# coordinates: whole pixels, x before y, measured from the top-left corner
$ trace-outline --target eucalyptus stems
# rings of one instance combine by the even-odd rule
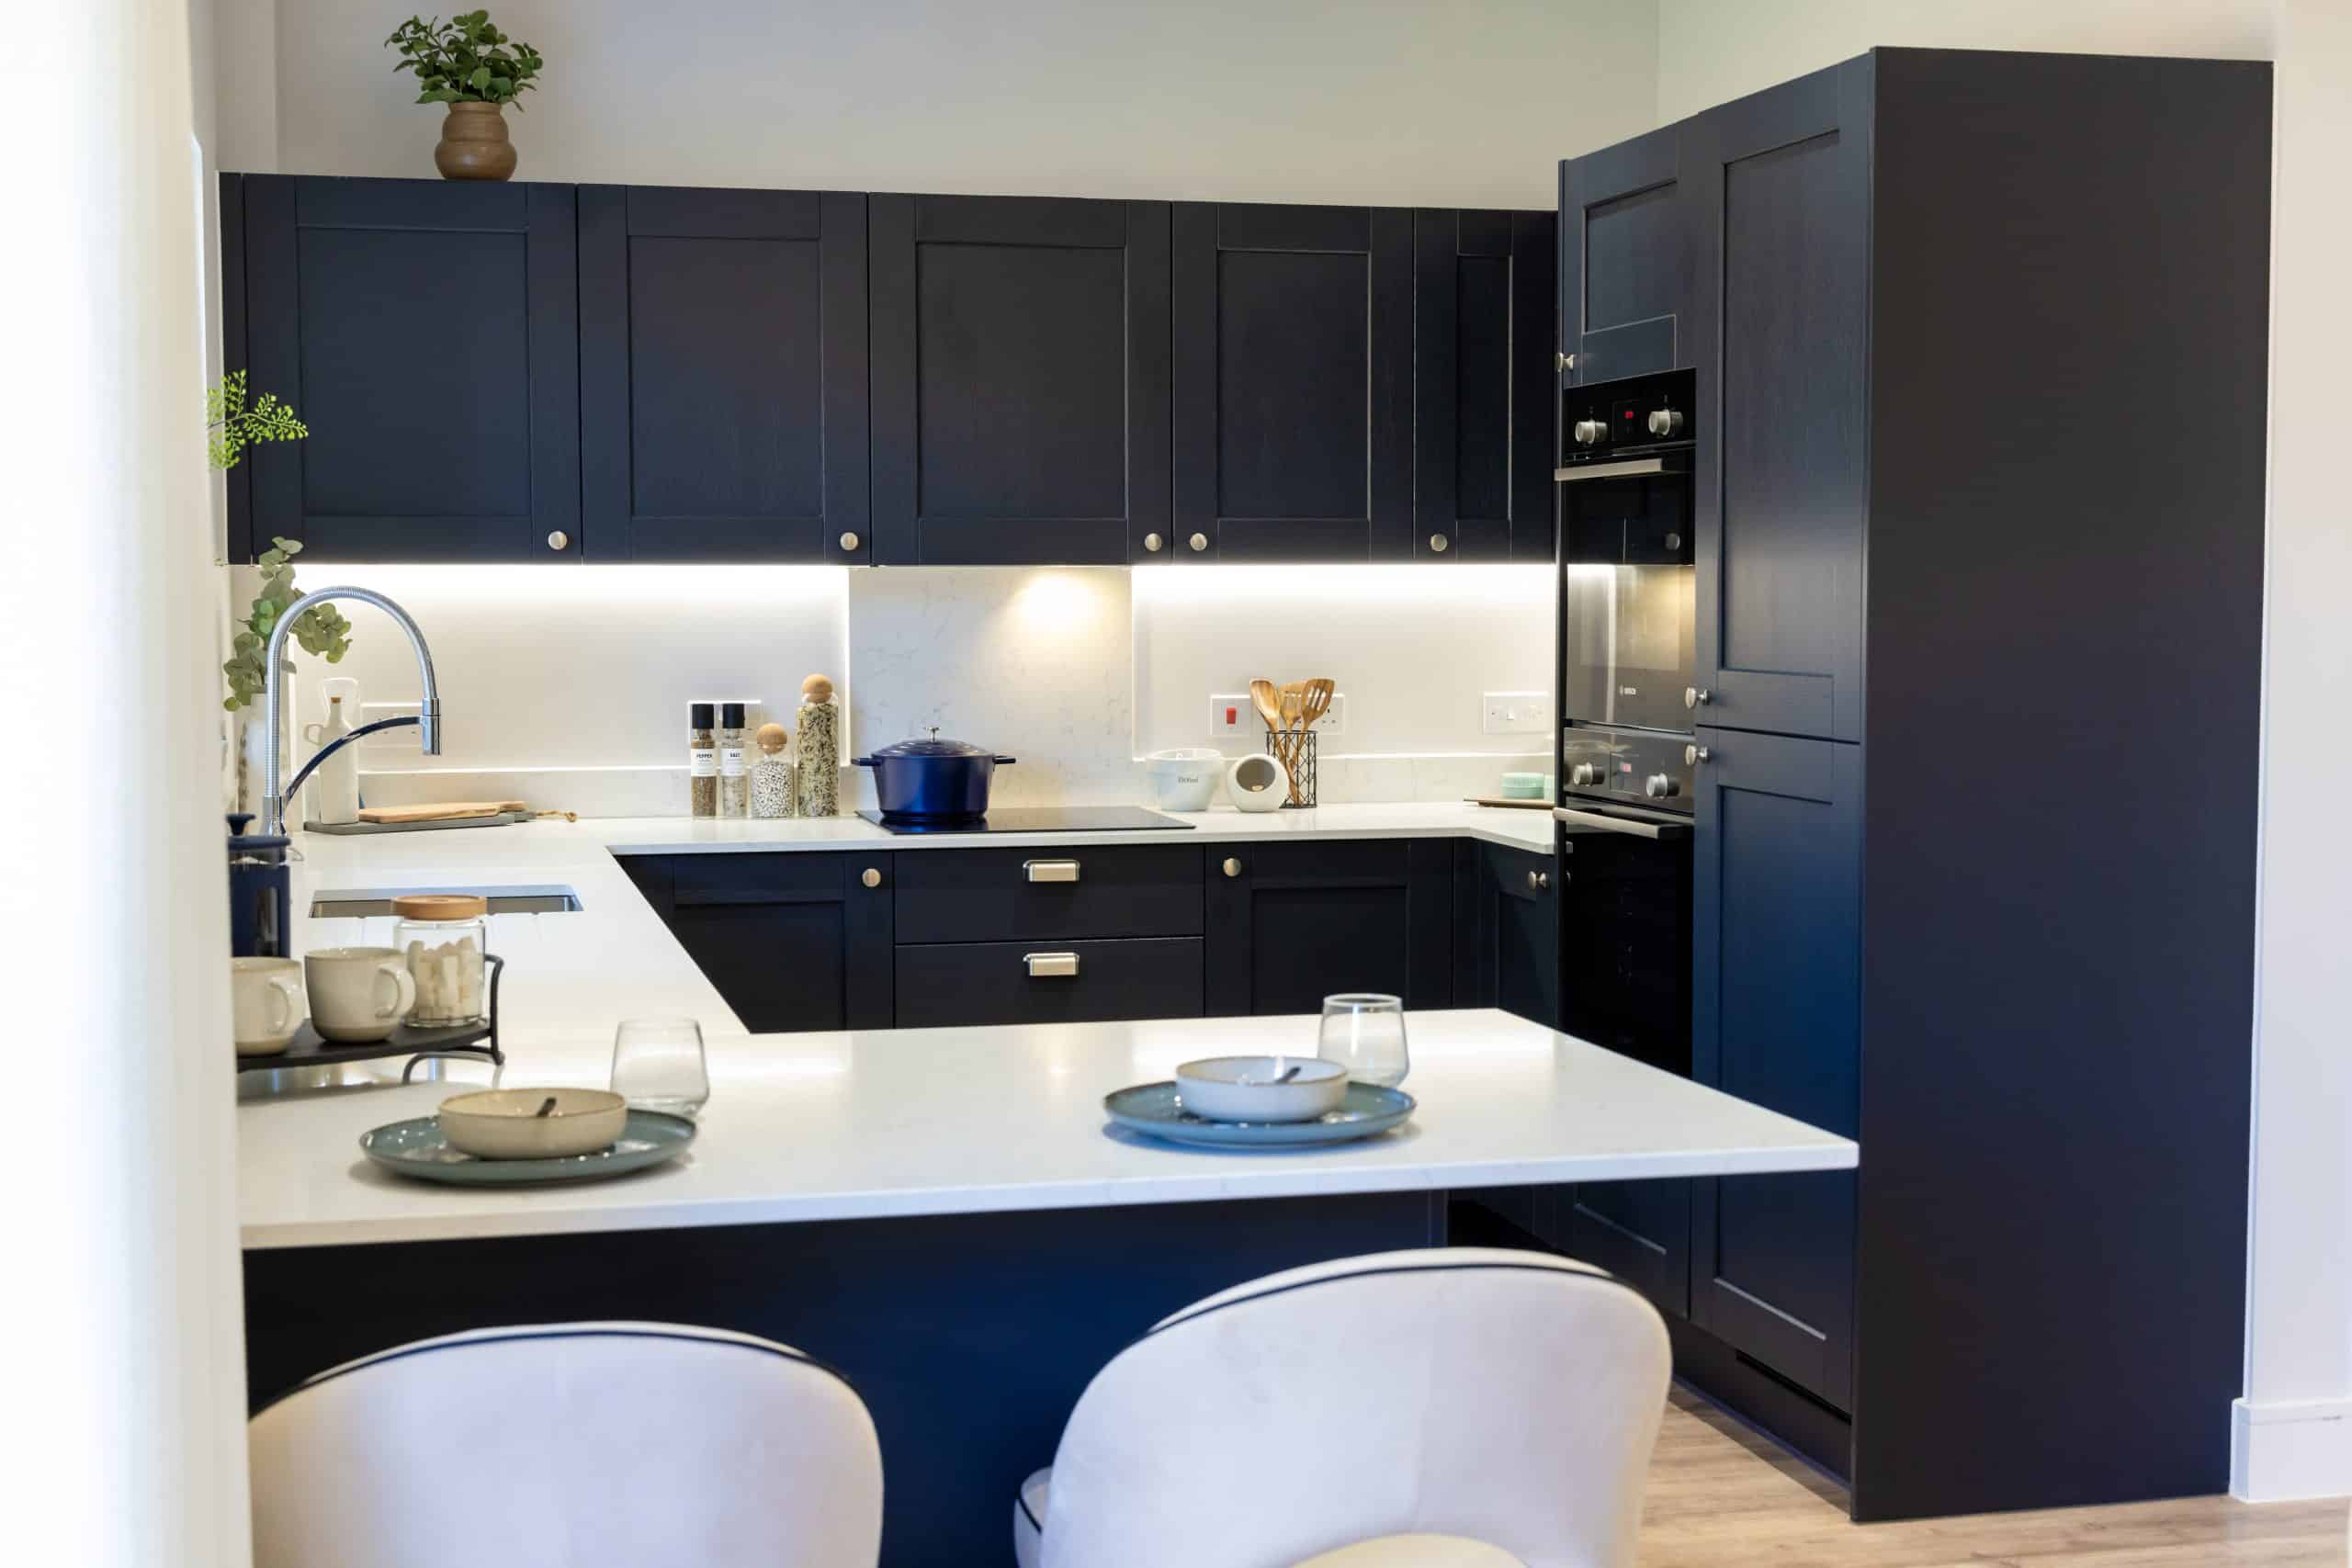
[[[221,666],[231,690],[222,705],[232,713],[247,706],[265,691],[266,645],[281,614],[301,595],[294,583],[292,558],[302,550],[300,542],[274,536],[271,547],[254,561],[263,580],[244,622],[232,639],[232,656]],[[275,394],[265,393],[249,403],[245,371],[230,372],[220,385],[205,389],[205,408],[209,457],[215,470],[235,468],[246,449],[254,444],[303,439],[308,428]],[[306,612],[292,626],[290,636],[306,650],[337,663],[348,649],[349,623],[332,604],[323,604]]]

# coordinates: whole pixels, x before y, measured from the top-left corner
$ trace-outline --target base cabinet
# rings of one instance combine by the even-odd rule
[[[621,864],[744,1026],[756,1033],[890,1027],[893,1016],[890,856],[786,853],[746,854],[727,853],[624,858]]]
[[[1552,1028],[1561,1028],[1561,935],[1556,869],[1554,855],[1461,840],[1456,845],[1454,881],[1457,899],[1454,1006],[1494,1006]]]
[[[1212,1016],[1317,1013],[1327,994],[1360,990],[1398,994],[1409,1010],[1454,1006],[1452,843],[1444,839],[1217,846],[1206,848],[1207,956],[1206,1012]]]

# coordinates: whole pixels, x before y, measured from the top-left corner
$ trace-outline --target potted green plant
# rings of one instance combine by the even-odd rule
[[[544,60],[534,47],[515,41],[490,22],[487,10],[478,10],[444,20],[410,17],[384,41],[401,55],[392,70],[414,73],[419,89],[418,103],[442,103],[448,108],[435,152],[435,166],[446,178],[504,180],[512,176],[518,160],[501,111],[510,102],[520,111],[519,94],[530,89]]]
[[[272,547],[254,560],[262,578],[242,625],[232,637],[231,658],[221,666],[229,689],[222,706],[232,714],[249,707],[265,691],[266,643],[282,612],[301,596],[294,581],[292,558],[303,548],[299,541],[273,536]],[[305,439],[308,428],[275,393],[249,399],[245,371],[230,372],[220,385],[205,389],[207,450],[212,468],[223,471],[236,467],[248,448],[261,443]],[[291,627],[292,639],[306,650],[338,663],[349,648],[350,624],[332,604],[309,609]],[[238,754],[238,797],[242,803],[249,798],[251,774],[261,766],[264,726],[257,719],[247,722]],[[281,704],[289,700],[289,690],[281,684]]]

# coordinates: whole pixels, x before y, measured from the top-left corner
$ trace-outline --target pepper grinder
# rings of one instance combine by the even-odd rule
[[[822,674],[810,674],[802,683],[802,703],[797,711],[795,751],[798,779],[797,815],[805,818],[831,817],[838,813],[839,750],[839,709],[833,701],[833,683]]]

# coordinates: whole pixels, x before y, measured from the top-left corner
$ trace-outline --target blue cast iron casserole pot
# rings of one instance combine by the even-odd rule
[[[978,818],[986,814],[993,769],[1014,763],[1017,759],[995,754],[964,742],[938,738],[935,728],[930,738],[902,741],[854,759],[852,764],[874,769],[877,807],[886,820],[909,822]]]

